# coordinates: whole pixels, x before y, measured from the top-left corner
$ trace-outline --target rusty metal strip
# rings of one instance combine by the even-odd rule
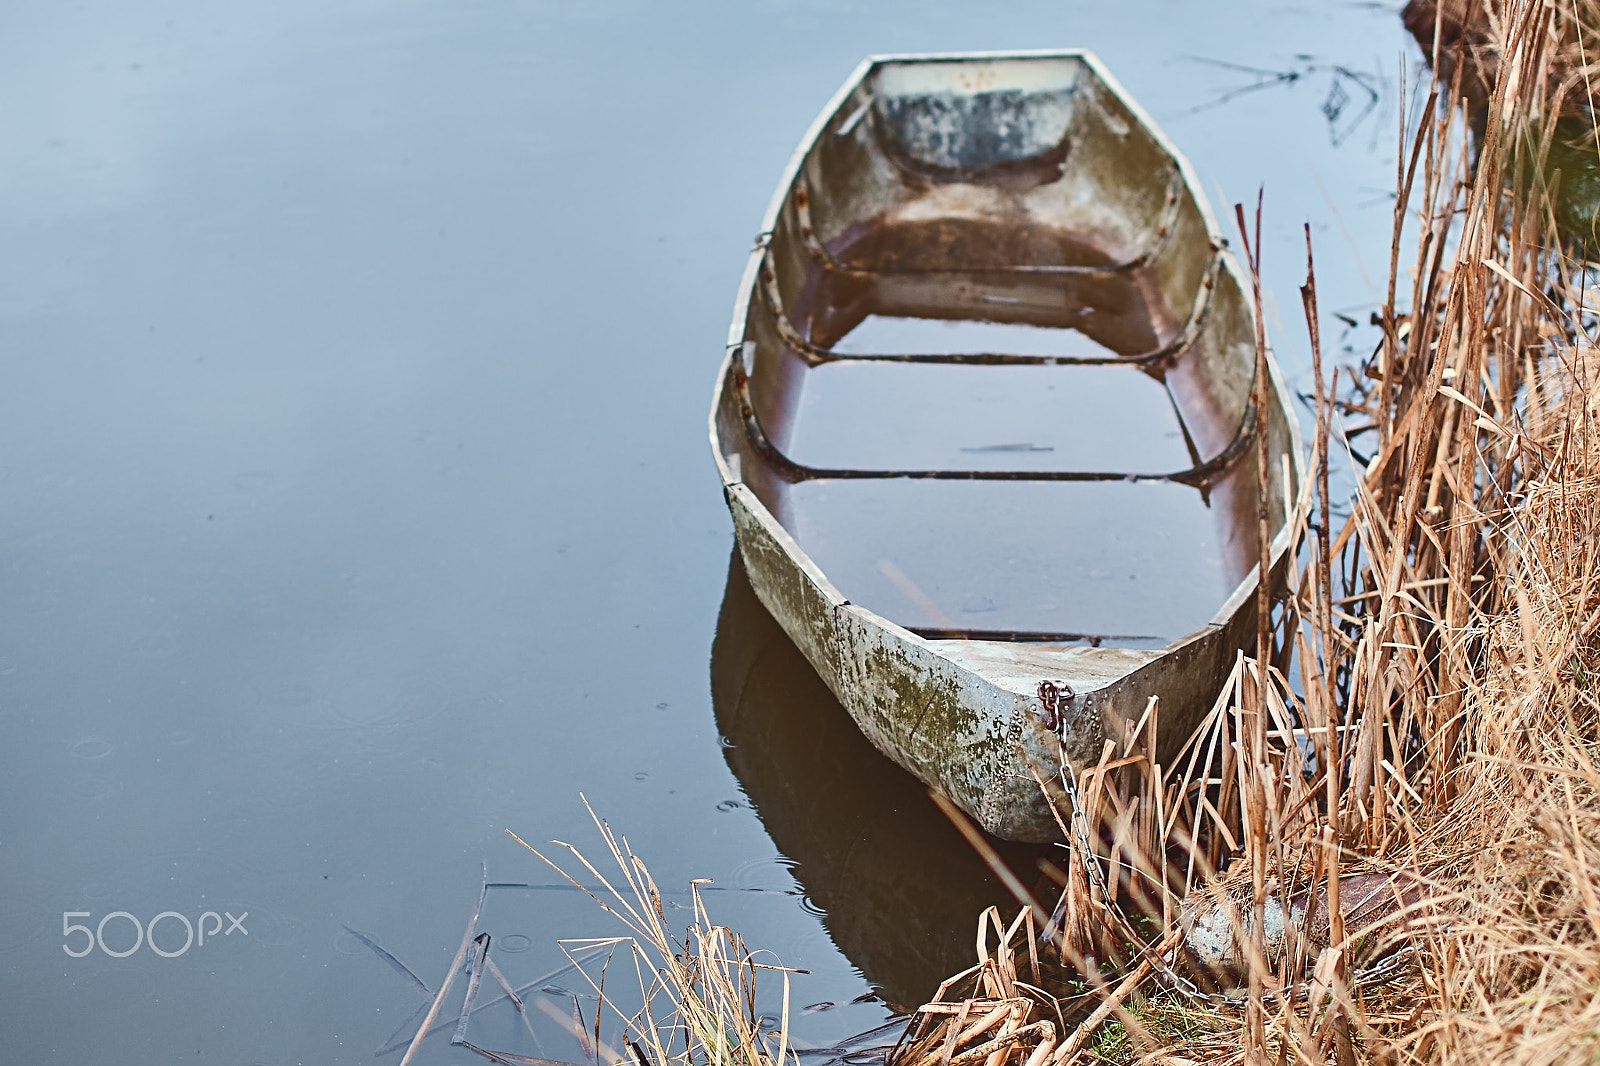
[[[1065,632],[924,627],[910,627],[910,632],[929,640],[953,639],[991,641],[1014,643],[1086,643],[1094,648],[1105,642],[1155,641],[1165,644],[1169,638],[1147,635],[1070,633]]]
[[[1134,365],[1155,371],[1170,364],[1197,340],[1208,316],[1211,296],[1221,269],[1221,253],[1214,253],[1209,261],[1189,317],[1184,327],[1167,342],[1150,351],[1132,355],[1087,356],[1061,355],[1024,355],[1012,353],[843,353],[814,344],[801,334],[787,315],[776,281],[769,234],[763,234],[765,251],[759,275],[758,286],[782,340],[811,367],[831,362],[872,362],[995,365]]]
[[[756,413],[749,392],[749,379],[742,360],[733,360],[731,372],[746,433],[755,450],[781,479],[793,483],[814,480],[927,480],[1081,482],[1175,482],[1208,491],[1247,452],[1254,437],[1255,417],[1254,387],[1233,438],[1215,457],[1184,470],[1167,473],[1126,472],[926,469],[918,470],[870,470],[851,468],[821,468],[798,463],[783,453],[768,437]]]
[[[883,270],[843,263],[833,256],[817,236],[811,219],[809,183],[803,167],[796,178],[792,199],[803,245],[814,260],[827,270],[853,277],[873,280],[887,276],[914,276],[929,277],[998,274],[1109,277],[1131,272],[1146,266],[1165,250],[1176,227],[1184,183],[1182,172],[1174,165],[1155,238],[1140,254],[1121,263],[1109,265],[1005,265],[958,268],[910,268]]]

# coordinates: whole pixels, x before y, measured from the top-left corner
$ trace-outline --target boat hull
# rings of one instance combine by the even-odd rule
[[[980,634],[929,637],[848,599],[780,520],[785,484],[806,477],[827,479],[831,472],[800,469],[780,452],[788,415],[772,398],[823,347],[797,329],[774,336],[766,324],[782,295],[769,291],[764,311],[762,285],[775,286],[784,255],[799,254],[768,239],[749,262],[713,401],[710,433],[742,559],[755,593],[878,750],[952,800],[990,833],[1005,839],[1036,842],[1058,839],[1068,783],[1063,766],[1082,768],[1099,761],[1107,741],[1123,744],[1126,730],[1158,701],[1160,756],[1166,760],[1212,705],[1240,649],[1252,644],[1257,628],[1253,569],[1220,600],[1208,623],[1160,646],[1117,646],[1116,640],[982,639]],[[1229,451],[1229,426],[1236,441],[1252,417],[1253,320],[1239,295],[1244,287],[1187,175],[1187,164],[1151,129],[1208,231],[1207,270],[1197,308],[1213,286],[1223,292],[1197,326],[1168,313],[1169,363],[1199,377],[1194,393],[1219,410],[1223,431],[1199,434],[1198,450],[1218,470],[1255,466]],[[1274,468],[1266,490],[1277,522],[1270,550],[1274,575],[1281,573],[1289,552],[1288,506],[1302,478],[1298,431],[1281,377],[1269,359],[1268,444]],[[844,112],[883,64],[915,65],[915,58],[869,60],[828,106],[797,152],[769,212],[765,232],[809,231],[811,219],[794,211],[819,136],[850,121]],[[1197,480],[1243,529],[1255,518],[1255,495]],[[1103,92],[1120,101],[1120,89],[1087,53],[1052,53],[1044,59],[1082,62]],[[1158,255],[1144,266],[1159,284],[1186,285],[1198,272],[1169,264]],[[895,282],[902,287],[925,283],[914,277]],[[1126,113],[1146,123],[1130,101]],[[982,179],[1001,186],[1011,177]]]

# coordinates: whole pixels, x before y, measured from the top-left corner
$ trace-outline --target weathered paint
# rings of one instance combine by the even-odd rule
[[[1220,605],[1213,622],[1159,650],[923,638],[848,600],[810,559],[768,506],[783,471],[764,459],[745,426],[761,423],[777,448],[783,446],[786,416],[779,397],[805,359],[763,313],[761,286],[792,302],[816,241],[809,209],[802,222],[795,205],[815,206],[814,194],[794,195],[824,134],[835,138],[825,148],[860,169],[867,187],[891,180],[856,129],[873,121],[870,80],[876,71],[902,89],[913,82],[963,86],[963,80],[1028,79],[1032,62],[1079,65],[1073,100],[1094,120],[1072,127],[1085,149],[1098,196],[1063,200],[1044,176],[1021,171],[1010,194],[1044,226],[1068,215],[1109,247],[1135,254],[1156,239],[1177,249],[1142,266],[1167,310],[1161,324],[1170,332],[1187,334],[1194,291],[1221,284],[1193,350],[1171,367],[1174,380],[1219,413],[1215,426],[1197,428],[1198,447],[1213,457],[1225,447],[1251,392],[1254,321],[1232,256],[1212,254],[1223,245],[1187,164],[1088,52],[986,57],[900,57],[866,61],[818,117],[787,168],[745,272],[710,417],[713,448],[752,588],[877,748],[971,814],[987,831],[1005,838],[1037,842],[1059,837],[1056,820],[1037,780],[1059,801],[1062,762],[1082,767],[1160,695],[1163,758],[1211,704],[1236,654],[1255,634],[1254,571]],[[1269,360],[1271,454],[1289,457],[1290,482],[1269,481],[1269,499],[1278,516],[1302,479],[1298,428],[1276,365]],[[959,198],[985,190],[958,184],[937,204],[912,200],[900,212],[970,210]],[[1065,684],[1073,693],[1056,715],[1039,696],[1041,680]],[[1279,572],[1289,551],[1289,533],[1280,517],[1271,555]],[[1168,191],[1173,171],[1183,175],[1185,199],[1174,223]],[[963,164],[965,147],[941,140],[939,166]],[[753,365],[750,395],[741,395],[747,360]],[[1143,176],[1143,193],[1117,193]],[[1140,148],[1129,147],[1135,127],[1145,135]],[[1220,284],[1210,264],[1223,263]],[[835,190],[835,198],[868,193]],[[1037,129],[1018,134],[1038,141]]]

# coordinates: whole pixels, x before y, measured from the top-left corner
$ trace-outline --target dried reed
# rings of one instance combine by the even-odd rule
[[[1401,142],[1388,296],[1379,314],[1384,338],[1367,363],[1324,379],[1310,251],[1304,294],[1318,388],[1313,482],[1293,513],[1306,547],[1272,626],[1273,645],[1239,661],[1215,706],[1170,768],[1154,762],[1157,704],[1069,787],[1076,809],[1060,813],[1069,848],[1046,959],[1080,975],[1100,1007],[1069,1028],[1064,1001],[1011,994],[1013,943],[984,954],[953,1001],[948,987],[923,1011],[897,1062],[939,1066],[982,1051],[987,1065],[1063,1066],[1081,1056],[1157,1062],[1566,1062],[1600,1058],[1600,587],[1600,415],[1596,268],[1564,258],[1543,166],[1558,115],[1579,88],[1586,108],[1599,5],[1496,0],[1450,10],[1484,17],[1434,29],[1437,81],[1419,128]],[[1327,465],[1336,453],[1356,457],[1351,514],[1335,521]],[[1003,1033],[1034,1035],[1001,1047],[973,1029],[1000,1011]],[[1407,219],[1418,233],[1409,268],[1401,269]]]
[[[1494,91],[1507,35],[1507,20],[1514,17],[1507,0],[1409,0],[1401,13],[1404,24],[1440,72],[1441,82],[1449,84],[1459,62],[1462,69],[1461,92],[1474,106],[1483,107]],[[1571,0],[1550,7],[1547,77],[1542,88],[1546,104],[1565,114],[1593,116],[1593,92],[1600,79],[1600,59],[1592,46],[1600,27],[1600,4],[1592,0]]]
[[[573,845],[560,844],[608,894],[604,898],[519,837],[512,836],[622,923],[628,934],[604,940],[562,941],[563,948],[601,1002],[593,1022],[593,1044],[587,1043],[580,1017],[576,1028],[593,1062],[651,1066],[799,1066],[789,1042],[789,971],[775,962],[757,961],[762,953],[748,950],[739,934],[710,920],[700,890],[703,880],[691,881],[691,919],[681,939],[668,926],[661,894],[642,860],[591,809],[590,813],[621,876],[616,886]],[[775,1031],[758,1008],[757,977],[764,972],[781,978],[780,1020]],[[606,970],[621,952],[637,983],[638,997],[605,992]],[[621,1052],[602,1046],[602,1012],[620,1027]],[[610,949],[598,970],[576,957],[597,948]]]

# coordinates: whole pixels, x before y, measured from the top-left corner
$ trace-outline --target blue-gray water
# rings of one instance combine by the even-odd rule
[[[814,3],[430,2],[170,4],[98,2],[0,9],[0,911],[0,1062],[368,1063],[422,996],[343,926],[363,931],[436,988],[459,941],[486,862],[491,881],[557,882],[503,831],[599,849],[578,792],[631,841],[666,889],[711,876],[711,913],[808,975],[794,980],[800,1032],[810,1042],[865,1029],[887,1016],[872,987],[903,999],[970,943],[971,917],[928,884],[972,876],[971,862],[916,805],[920,795],[837,734],[837,708],[749,612],[705,438],[705,410],[744,256],[784,160],[819,107],[866,52],[1090,46],[1193,161],[1220,217],[1265,184],[1269,324],[1294,378],[1304,379],[1301,222],[1313,221],[1329,338],[1375,307],[1386,267],[1400,63],[1416,54],[1387,3]],[[615,931],[579,893],[542,888],[491,891],[484,922],[508,979],[528,982],[555,967],[555,938]],[[172,959],[133,944],[133,924],[113,917],[83,958],[84,932],[115,913],[249,916]],[[473,1042],[564,1059],[581,1054],[545,1013],[537,1049],[508,1011],[473,1022]],[[742,733],[737,709],[764,701],[829,722],[828,729]],[[718,644],[733,756],[719,742],[709,656],[725,594],[738,631]],[[1297,74],[1225,100],[1259,76],[1207,60]],[[422,1062],[484,1061],[439,1037]],[[837,736],[837,746],[783,760],[797,737]],[[176,953],[184,927],[165,918],[156,943]]]

